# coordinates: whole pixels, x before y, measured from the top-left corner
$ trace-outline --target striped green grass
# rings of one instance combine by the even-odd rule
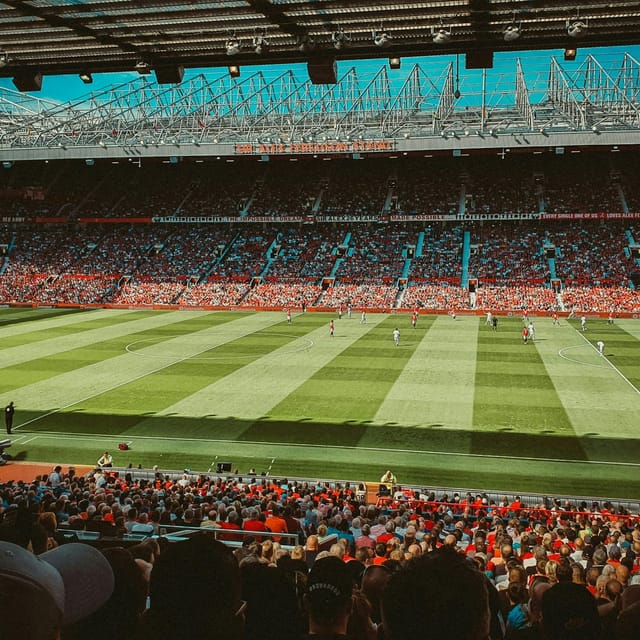
[[[329,336],[329,314],[298,314],[289,325],[281,313],[104,310],[76,311],[5,309],[0,311],[0,404],[13,400],[17,406],[12,453],[19,459],[63,463],[94,463],[101,451],[129,441],[132,450],[116,454],[116,463],[207,470],[226,459],[241,471],[252,467],[278,475],[330,477],[374,481],[390,466],[404,483],[525,491],[637,498],[640,494],[637,415],[640,404],[640,327],[637,321],[591,321],[587,333],[578,332],[578,323],[563,321],[555,328],[548,317],[536,319],[536,344],[521,343],[522,319],[501,317],[497,333],[484,324],[484,317],[421,316],[415,331],[406,315],[370,314],[366,326],[357,319],[335,319],[335,336]],[[600,357],[594,345],[600,338],[606,343],[605,358]],[[393,345],[392,330],[397,325],[401,332],[400,347]]]

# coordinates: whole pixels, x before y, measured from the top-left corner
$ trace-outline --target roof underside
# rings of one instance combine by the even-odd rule
[[[637,44],[640,40],[640,1],[616,1],[461,0],[376,2],[372,0],[88,0],[6,0],[0,3],[0,76],[72,74],[134,70],[140,61],[155,69],[167,69],[303,62],[316,58],[359,59],[465,53]],[[569,37],[569,26],[577,21],[583,26],[572,30],[578,37]],[[374,32],[388,35],[374,43]],[[261,53],[256,53],[256,44],[262,39]],[[443,35],[434,42],[439,30]]]

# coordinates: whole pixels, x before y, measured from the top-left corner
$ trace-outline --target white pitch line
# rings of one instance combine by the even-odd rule
[[[136,440],[196,442],[194,443],[221,444],[226,444],[244,446],[262,446],[310,449],[328,449],[343,450],[366,451],[378,453],[388,453],[430,455],[485,459],[489,458],[494,459],[575,464],[608,465],[627,467],[640,467],[640,462],[628,462],[552,458],[543,458],[494,454],[483,454],[463,452],[439,451],[407,449],[395,449],[371,447],[361,447],[350,445],[308,444],[255,441],[242,441],[222,439],[210,439],[161,436],[135,436]],[[43,431],[38,433],[39,437],[51,436],[57,439],[73,439],[94,441],[100,439],[114,437],[98,434],[78,434],[74,435]]]
[[[619,376],[638,394],[640,395],[640,390],[619,370],[605,355],[601,356]],[[589,346],[595,351],[599,353],[598,349],[586,338],[582,332],[576,329],[576,331]]]
[[[606,365],[589,363],[566,356],[565,352],[572,349],[583,348],[583,345],[579,344],[577,345],[573,345],[561,348],[558,352],[558,355],[569,362],[583,366],[588,366],[594,368],[598,368],[605,369],[609,368]]]
[[[21,442],[19,443],[22,445],[27,444],[37,439],[40,436],[34,436],[34,437],[24,440]]]
[[[131,383],[132,383],[163,370],[169,367],[199,355],[211,349],[211,344],[199,351],[187,355],[159,367],[153,370],[144,373],[110,387],[104,388],[95,393],[89,395],[83,398],[43,414],[14,427],[17,429],[38,421],[49,416],[60,412],[66,409],[82,403]],[[233,340],[239,337],[244,337],[252,333],[256,333],[253,331],[249,331],[240,336],[233,336]]]

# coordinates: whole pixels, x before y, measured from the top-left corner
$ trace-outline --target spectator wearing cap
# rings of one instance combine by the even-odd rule
[[[350,570],[342,560],[334,556],[330,556],[316,560],[311,568],[307,583],[307,592],[304,597],[304,602],[308,617],[308,638],[317,640],[328,638],[334,639],[347,638],[347,628],[352,609],[353,580]]]
[[[107,602],[114,590],[114,575],[111,567],[103,554],[91,546],[77,543],[69,543],[37,556],[10,542],[0,542],[0,620],[3,640],[56,640],[63,629],[80,622]]]

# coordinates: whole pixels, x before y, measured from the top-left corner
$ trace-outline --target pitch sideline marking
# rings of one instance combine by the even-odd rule
[[[274,442],[244,441],[221,439],[190,438],[166,436],[135,436],[133,442],[140,440],[174,441],[219,444],[230,444],[234,445],[288,447],[292,448],[349,450],[366,451],[380,453],[391,453],[429,455],[454,456],[473,458],[488,458],[538,462],[578,464],[609,465],[627,467],[640,467],[640,462],[629,462],[567,459],[557,458],[539,458],[528,456],[520,456],[493,454],[485,454],[462,452],[398,449],[370,447],[360,447],[352,445],[308,444]],[[115,436],[99,434],[68,434],[42,431],[38,432],[38,436],[49,436],[64,439],[74,439],[95,441],[103,438],[108,439]],[[272,463],[277,459],[273,458]]]
[[[603,355],[602,357],[617,374],[638,394],[640,395],[640,390],[619,370],[607,357]],[[579,331],[576,328],[575,330],[590,347],[595,351],[599,353],[598,349],[584,336],[583,332]]]

